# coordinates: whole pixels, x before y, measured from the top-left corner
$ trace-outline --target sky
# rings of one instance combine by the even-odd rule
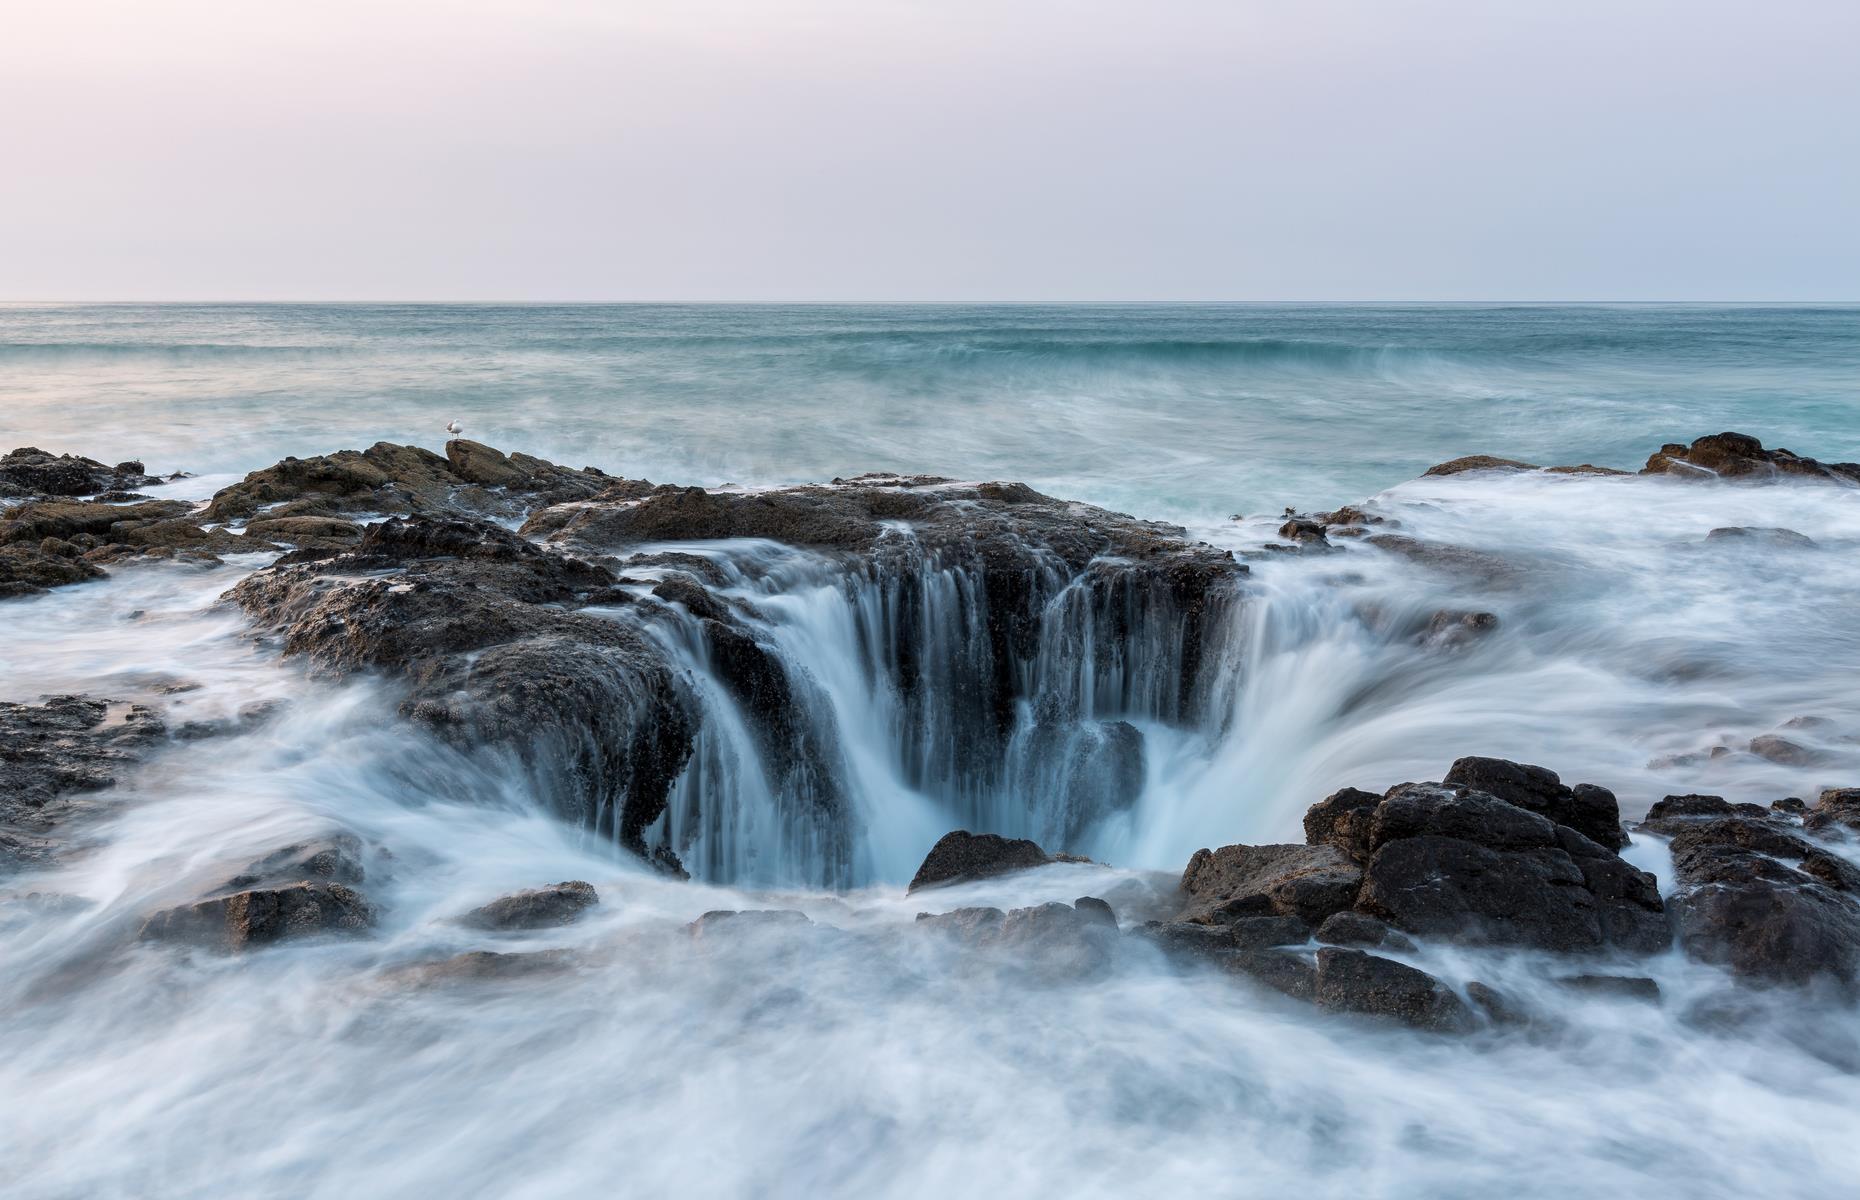
[[[1860,300],[1860,2],[1824,0],[653,0],[0,0],[0,300]]]

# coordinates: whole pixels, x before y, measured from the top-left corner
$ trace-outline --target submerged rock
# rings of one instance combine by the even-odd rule
[[[1449,476],[1471,472],[1511,472],[1540,470],[1536,465],[1518,460],[1485,455],[1468,455],[1438,464],[1427,469],[1423,476]]]
[[[1397,962],[1357,950],[1328,947],[1318,950],[1314,984],[1314,1001],[1323,1010],[1386,1018],[1420,1029],[1441,1032],[1464,1032],[1474,1024],[1472,1012],[1452,990],[1429,974]]]
[[[357,935],[370,929],[376,921],[376,908],[364,895],[340,883],[303,882],[275,887],[254,889],[211,897],[154,914],[143,924],[139,936],[145,940],[177,942],[234,954],[282,941],[321,935]]]
[[[1033,842],[1025,839],[1010,839],[988,833],[978,834],[958,830],[945,835],[932,847],[907,887],[906,895],[923,888],[952,883],[973,881],[1049,864],[1056,860]]]
[[[57,854],[62,827],[78,812],[98,804],[97,794],[114,787],[125,770],[146,757],[163,738],[164,725],[156,711],[140,705],[79,696],[58,696],[36,705],[0,703],[0,872],[45,863]]]
[[[543,888],[524,890],[501,897],[468,913],[461,919],[463,923],[477,928],[508,931],[537,929],[571,924],[600,901],[596,888],[583,881],[564,881]]]

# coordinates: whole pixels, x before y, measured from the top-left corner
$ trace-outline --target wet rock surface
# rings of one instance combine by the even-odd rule
[[[1765,449],[1757,438],[1732,431],[1698,438],[1689,445],[1669,442],[1651,456],[1641,473],[1647,475],[1662,474],[1680,477],[1760,482],[1792,478],[1860,485],[1860,463],[1825,463],[1781,449]]]
[[[159,714],[145,706],[80,696],[59,696],[37,704],[0,703],[0,872],[50,862],[61,846],[62,827],[73,817],[102,803],[98,795],[115,786],[125,770],[148,756],[164,737],[165,729]]]
[[[501,897],[466,914],[461,920],[466,925],[482,929],[511,931],[540,929],[571,924],[600,902],[597,890],[585,881],[565,881],[541,888],[524,890]]]
[[[1314,982],[1314,1001],[1320,1009],[1389,1019],[1413,1027],[1440,1032],[1462,1032],[1474,1026],[1474,1016],[1466,1004],[1441,981],[1415,968],[1358,950],[1329,947],[1318,950]]]
[[[926,887],[984,879],[1048,864],[1056,860],[1034,842],[1024,839],[1011,839],[992,834],[976,834],[960,830],[944,835],[930,850],[907,887],[907,894]]]
[[[307,881],[271,887],[251,889],[207,898],[154,914],[144,923],[139,934],[143,940],[180,943],[226,953],[238,953],[282,941],[325,935],[353,935],[365,932],[376,923],[376,908],[357,890],[337,883]]]
[[[1214,850],[1199,850],[1190,860],[1179,886],[1190,901],[1175,919],[1199,923],[1227,923],[1241,918],[1274,916],[1293,917],[1312,927],[1352,906],[1363,881],[1363,868],[1335,845],[1305,845],[1229,846]]]

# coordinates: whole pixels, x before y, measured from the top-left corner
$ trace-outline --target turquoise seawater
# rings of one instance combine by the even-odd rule
[[[206,473],[252,470],[287,453],[305,455],[387,439],[441,446],[449,418],[478,440],[659,482],[775,484],[885,469],[1026,480],[1045,490],[1136,512],[1200,523],[1242,511],[1336,504],[1372,494],[1446,458],[1472,452],[1633,467],[1661,442],[1734,428],[1818,457],[1860,458],[1860,307],[1200,305],[459,306],[438,305],[0,305],[0,441]]]

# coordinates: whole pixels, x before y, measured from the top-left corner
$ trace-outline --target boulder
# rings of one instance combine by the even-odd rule
[[[1366,865],[1353,910],[1384,921],[1411,935],[1475,944],[1506,945],[1575,952],[1610,950],[1649,954],[1664,947],[1671,939],[1654,879],[1576,829],[1482,791],[1443,783],[1400,784],[1378,799],[1349,788],[1319,804],[1306,815],[1307,837],[1315,843],[1337,845]],[[1554,778],[1546,773],[1523,778],[1547,789]]]
[[[368,931],[376,922],[376,909],[362,894],[342,884],[326,882],[303,882],[213,896],[154,914],[145,921],[139,933],[144,940],[176,942],[227,953],[237,953],[284,941],[323,935],[354,936]]]
[[[1318,950],[1313,998],[1318,1007],[1329,1011],[1386,1018],[1418,1029],[1440,1032],[1464,1032],[1474,1024],[1472,1012],[1451,989],[1423,971],[1358,950],[1329,947]]]
[[[1825,755],[1779,735],[1769,734],[1751,739],[1747,748],[1753,754],[1780,765],[1795,766],[1812,766],[1825,760]]]
[[[689,935],[697,939],[733,936],[769,930],[795,930],[812,928],[814,924],[805,914],[794,910],[711,910],[684,927]]]
[[[114,490],[129,492],[162,482],[145,473],[142,462],[128,461],[111,467],[95,460],[67,454],[56,456],[33,447],[21,447],[0,457],[0,497],[63,496],[89,496]]]
[[[1671,846],[1679,887],[1669,900],[1679,942],[1689,956],[1723,966],[1745,982],[1770,985],[1797,985],[1823,979],[1850,986],[1860,982],[1860,869],[1795,834],[1780,820],[1739,815],[1696,821],[1675,836]]]
[[[387,980],[410,987],[429,987],[501,982],[540,976],[555,976],[573,967],[575,960],[568,952],[558,949],[513,953],[478,950],[460,953],[434,962],[408,964],[384,973]]]
[[[988,833],[978,834],[958,830],[945,835],[932,847],[907,887],[907,895],[926,887],[978,880],[1045,865],[1055,860],[1035,843],[1025,839],[1010,839]]]
[[[593,886],[583,881],[565,881],[541,888],[525,890],[503,896],[466,914],[461,923],[477,928],[504,931],[529,930],[568,925],[576,921],[590,908],[599,903],[598,893]]]
[[[1815,805],[1804,812],[1803,825],[1805,829],[1820,834],[1828,834],[1841,831],[1860,832],[1860,788],[1837,788],[1822,790]]]
[[[1240,918],[1272,916],[1293,917],[1313,926],[1352,906],[1363,879],[1362,868],[1334,845],[1303,845],[1231,846],[1197,851],[1185,869],[1180,886],[1189,901],[1175,920],[1202,923],[1226,923]]]
[[[1376,948],[1383,947],[1398,951],[1415,949],[1415,943],[1404,934],[1378,919],[1358,912],[1348,911],[1334,914],[1320,925],[1313,936],[1315,941],[1329,945]]]
[[[1588,783],[1569,787],[1562,784],[1557,774],[1542,767],[1493,758],[1467,757],[1455,761],[1441,782],[1483,792],[1574,829],[1609,850],[1619,851],[1629,842],[1621,824],[1618,801],[1609,790]]]
[[[1860,485],[1860,463],[1824,463],[1797,455],[1785,449],[1766,450],[1757,438],[1731,431],[1696,439],[1689,445],[1669,442],[1651,456],[1640,474],[1762,482],[1789,477]]]
[[[1793,530],[1775,527],[1720,527],[1709,531],[1706,542],[1756,543],[1789,548],[1813,548],[1816,544],[1813,539]]]

